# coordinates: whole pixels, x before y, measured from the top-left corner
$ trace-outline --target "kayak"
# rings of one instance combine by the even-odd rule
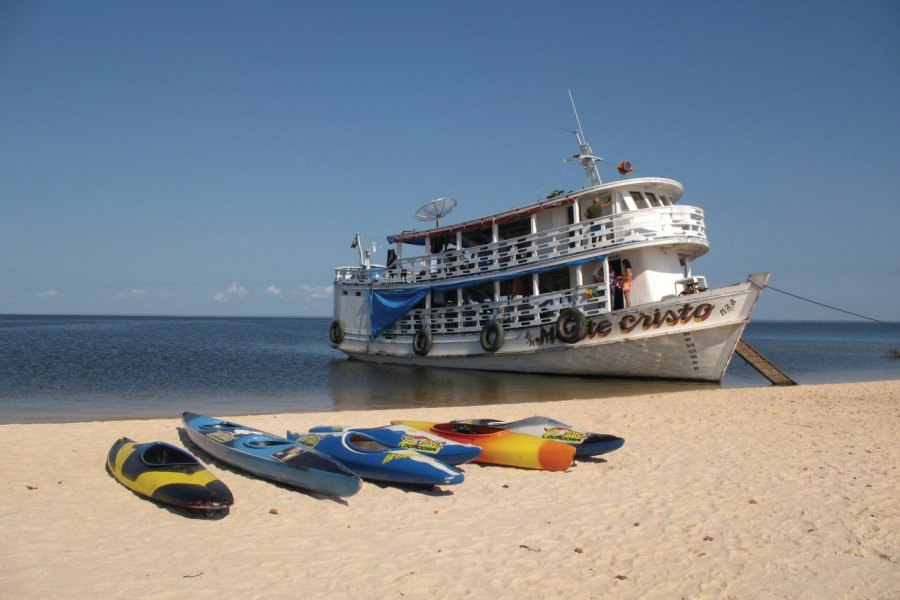
[[[573,463],[575,449],[570,445],[522,434],[499,428],[474,424],[454,423],[440,423],[402,420],[391,422],[395,424],[404,424],[455,441],[479,446],[483,452],[474,462],[555,471],[564,471]]]
[[[363,479],[389,483],[432,486],[437,485],[451,485],[461,483],[465,477],[458,470],[435,459],[418,453],[412,450],[391,448],[364,432],[354,431],[339,432],[295,433],[288,431],[287,436],[290,440],[323,453],[339,461]]]
[[[197,458],[185,451],[165,442],[138,443],[126,437],[121,437],[112,446],[107,456],[106,467],[109,473],[124,486],[138,494],[164,504],[180,508],[205,511],[210,515],[226,511],[234,502],[230,489],[201,465]]]
[[[182,417],[186,432],[191,441],[209,455],[225,463],[259,477],[306,490],[334,496],[351,496],[359,491],[362,483],[360,478],[331,457],[283,438],[228,421],[184,411]]]
[[[625,439],[609,434],[599,434],[578,429],[556,420],[547,417],[536,416],[528,418],[509,422],[505,422],[493,419],[477,419],[454,421],[456,423],[477,424],[505,429],[518,433],[561,442],[572,445],[576,449],[575,458],[582,458],[601,455],[617,450],[624,445]]]
[[[393,448],[409,449],[434,458],[448,465],[457,466],[470,462],[477,458],[483,451],[480,447],[469,444],[458,442],[405,425],[398,424],[368,428],[361,427],[319,426],[310,429],[310,433],[353,431],[364,433],[380,443]]]

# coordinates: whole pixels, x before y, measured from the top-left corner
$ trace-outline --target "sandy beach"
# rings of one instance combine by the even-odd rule
[[[367,483],[359,494],[344,500],[327,499],[268,483],[215,462],[182,440],[178,414],[169,419],[0,426],[0,465],[5,481],[0,497],[0,598],[213,598],[318,597],[352,593],[362,597],[507,598],[729,598],[889,599],[900,595],[900,381],[835,385],[749,388],[514,405],[330,413],[228,416],[238,422],[277,434],[323,424],[378,426],[397,418],[433,420],[484,417],[515,419],[539,414],[626,439],[625,447],[598,460],[580,461],[566,472],[554,473],[467,464],[463,485],[418,492]],[[189,449],[232,489],[236,503],[227,516],[218,519],[190,518],[134,495],[106,473],[103,462],[111,445],[122,434],[138,441],[164,440]]]

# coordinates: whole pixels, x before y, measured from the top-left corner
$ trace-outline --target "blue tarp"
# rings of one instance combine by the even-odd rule
[[[431,289],[427,287],[394,291],[386,291],[368,292],[367,297],[370,306],[371,328],[371,338],[373,339],[427,296]]]
[[[446,283],[439,285],[428,284],[417,288],[392,291],[371,291],[366,295],[370,307],[371,337],[373,339],[427,296],[431,290],[439,290],[446,291],[499,281],[504,281],[520,277],[547,272],[558,269],[582,265],[591,262],[604,260],[606,256],[595,256],[560,264],[520,271],[502,273],[492,277],[468,281],[463,284],[459,282]]]

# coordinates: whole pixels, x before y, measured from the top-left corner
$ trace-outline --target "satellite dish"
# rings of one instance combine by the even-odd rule
[[[439,219],[449,214],[457,206],[457,200],[450,198],[439,198],[425,204],[415,214],[417,220],[424,221],[434,220],[437,228],[439,225]]]

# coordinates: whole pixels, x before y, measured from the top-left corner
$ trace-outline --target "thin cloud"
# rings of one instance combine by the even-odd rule
[[[231,299],[236,298],[245,298],[248,294],[247,289],[238,282],[234,282],[224,291],[218,292],[213,296],[214,301],[222,303],[227,302]]]
[[[300,284],[295,290],[292,295],[302,300],[317,300],[331,297],[333,292],[333,288],[331,285],[317,286],[306,284]]]
[[[259,291],[250,292],[246,287],[237,282],[233,282],[226,290],[216,292],[213,297],[214,302],[225,303],[235,299],[268,297],[291,301],[307,301],[327,299],[333,295],[333,287],[329,285],[318,285],[301,284],[287,292],[276,284],[271,284]]]
[[[127,298],[141,298],[146,297],[148,293],[146,289],[133,288],[133,289],[123,292],[116,293],[114,297],[118,299]]]
[[[39,293],[38,296],[44,298],[51,298],[59,296],[59,292],[56,290],[51,289]]]

